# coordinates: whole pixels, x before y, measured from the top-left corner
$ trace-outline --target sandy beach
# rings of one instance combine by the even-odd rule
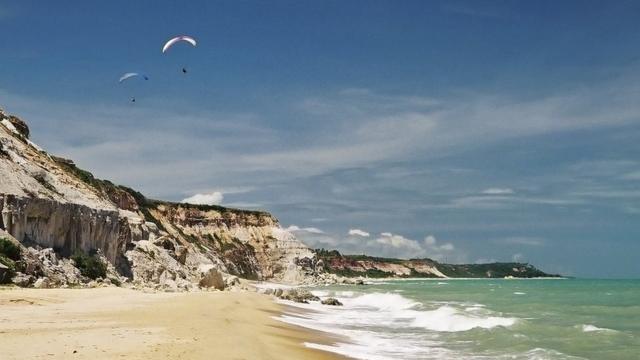
[[[319,335],[273,320],[272,316],[280,312],[283,308],[264,295],[246,292],[160,293],[149,293],[119,288],[75,289],[22,289],[0,288],[0,345],[2,359],[112,359],[116,358],[137,359],[340,359],[335,355],[306,348],[302,345],[306,341],[322,342],[328,340]]]

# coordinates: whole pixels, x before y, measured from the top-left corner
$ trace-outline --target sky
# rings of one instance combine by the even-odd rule
[[[0,0],[0,107],[28,121],[34,141],[52,153],[69,158],[96,175],[137,189],[152,198],[268,210],[310,247],[336,248],[345,253],[408,258],[427,257],[449,262],[526,261],[550,272],[583,277],[640,277],[640,1],[350,1],[111,1],[107,2]],[[164,41],[181,34],[193,35],[199,45],[178,44],[162,55]],[[133,79],[120,85],[117,78],[130,71],[144,72],[150,80]]]

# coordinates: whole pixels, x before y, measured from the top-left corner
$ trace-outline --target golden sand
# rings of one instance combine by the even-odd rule
[[[329,340],[317,334],[284,324],[271,317],[281,312],[282,308],[265,295],[247,292],[157,293],[147,293],[126,289],[109,287],[93,289],[0,289],[0,358],[4,360],[17,359],[273,359],[340,359],[340,356],[305,348],[303,342]]]

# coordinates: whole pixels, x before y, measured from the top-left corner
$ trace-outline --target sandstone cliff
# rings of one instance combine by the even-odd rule
[[[285,282],[299,282],[313,272],[312,266],[303,266],[314,263],[314,254],[290,233],[282,229],[274,217],[265,212],[237,210],[216,206],[200,206],[151,200],[131,189],[94,178],[92,174],[76,167],[72,161],[50,155],[29,140],[29,128],[22,120],[0,112],[0,236],[20,244],[24,257],[17,262],[17,281],[24,285],[31,285],[45,273],[30,271],[45,263],[54,264],[77,253],[88,254],[96,253],[108,263],[110,282],[130,282],[137,285],[174,290],[187,290],[209,282],[213,273],[226,274],[227,282],[235,282],[233,275],[249,279],[273,279]],[[66,277],[49,278],[50,286],[65,285]],[[28,267],[27,262],[41,265]],[[52,254],[42,252],[52,248]]]

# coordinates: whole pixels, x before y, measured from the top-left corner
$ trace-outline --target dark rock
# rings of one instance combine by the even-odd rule
[[[17,117],[11,115],[6,119],[10,122],[11,122],[18,132],[26,138],[28,139],[29,137],[30,132],[29,128],[25,122]]]
[[[10,270],[9,267],[6,266],[1,263],[0,264],[0,283],[4,283],[9,281],[10,274]]]
[[[328,298],[323,300],[320,302],[324,305],[338,306],[342,306],[343,304],[338,300],[334,298]]]
[[[185,265],[188,252],[188,251],[187,247],[180,245],[175,246],[175,251],[176,259],[179,263]]]
[[[307,290],[303,289],[288,289],[283,291],[279,297],[282,299],[296,302],[301,303],[307,303],[310,301],[320,301],[320,298],[314,295]]]

